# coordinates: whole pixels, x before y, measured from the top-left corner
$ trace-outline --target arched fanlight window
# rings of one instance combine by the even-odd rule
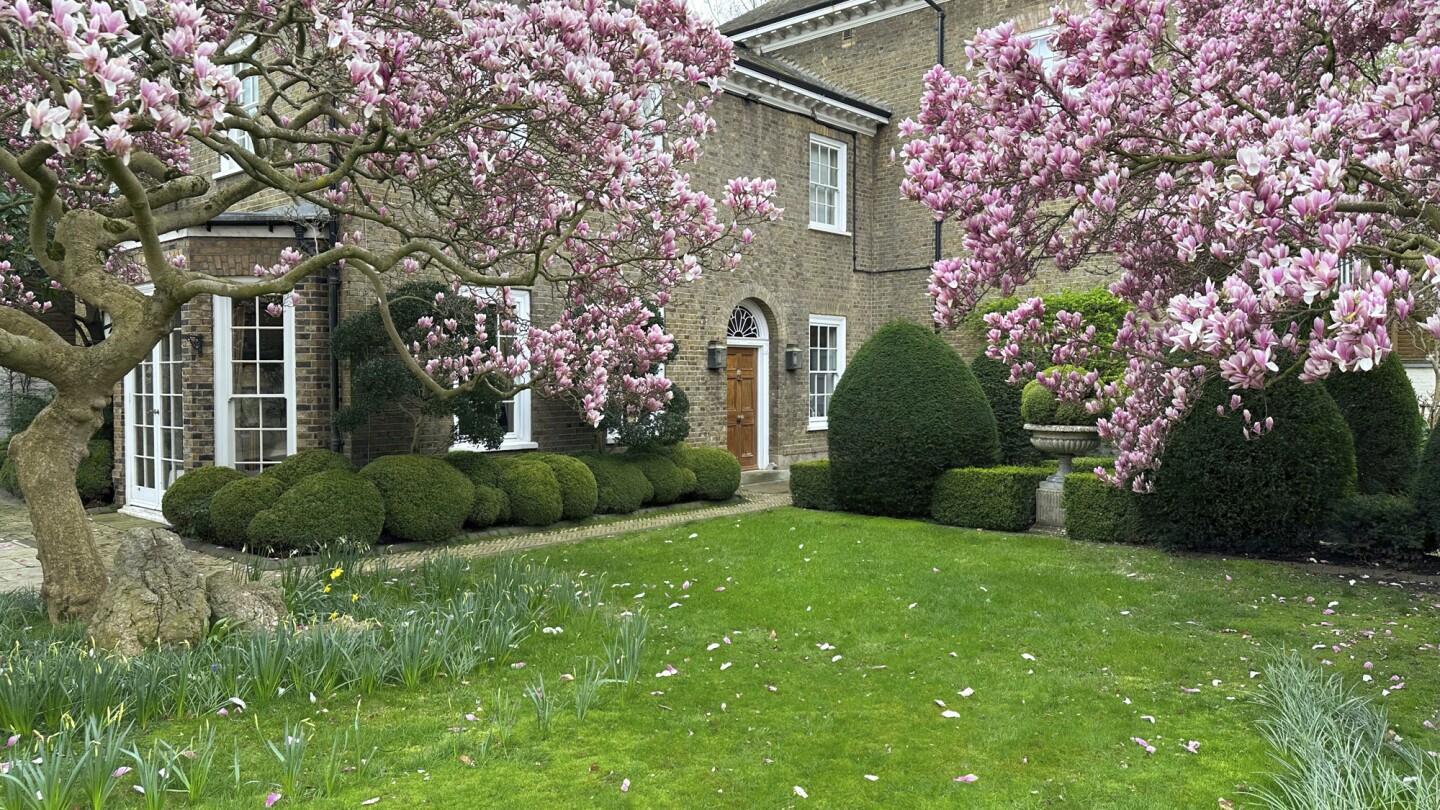
[[[737,306],[732,310],[727,327],[727,338],[750,338],[757,339],[762,337],[760,324],[754,313],[747,307],[742,304]]]

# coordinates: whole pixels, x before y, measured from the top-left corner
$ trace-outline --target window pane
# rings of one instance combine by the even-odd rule
[[[232,368],[232,377],[233,393],[242,395],[258,393],[258,364],[247,362],[235,362]]]
[[[264,399],[261,409],[262,426],[267,429],[284,429],[288,419],[288,403],[286,399],[278,397]]]
[[[247,397],[233,399],[234,424],[238,433],[243,429],[252,429],[260,427],[260,399]]]
[[[259,390],[261,394],[285,395],[285,364],[280,362],[259,363]]]
[[[283,329],[266,328],[258,331],[259,360],[284,360],[284,333]]]

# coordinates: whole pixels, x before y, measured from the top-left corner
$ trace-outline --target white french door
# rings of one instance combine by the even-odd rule
[[[180,317],[177,313],[169,332],[124,380],[124,402],[126,505],[128,509],[158,511],[165,491],[184,470],[183,436],[182,336]]]

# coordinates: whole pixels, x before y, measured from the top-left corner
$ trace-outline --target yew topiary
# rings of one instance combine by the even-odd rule
[[[1323,382],[1350,428],[1355,447],[1358,491],[1365,495],[1382,494],[1403,495],[1409,492],[1422,449],[1421,418],[1414,389],[1397,354],[1392,353],[1372,371],[1334,373]]]
[[[985,394],[996,420],[1002,464],[1018,466],[1029,466],[1039,462],[1043,455],[1031,444],[1029,434],[1023,427],[1025,423],[1020,410],[1023,384],[1009,382],[1010,368],[1006,363],[990,358],[982,353],[971,362],[971,369]]]
[[[1000,444],[995,418],[975,375],[955,351],[931,330],[914,323],[894,322],[882,327],[858,350],[835,389],[831,404],[828,434],[831,480],[838,503],[846,510],[874,514],[908,516],[928,514],[936,480],[948,469],[991,466],[1000,460]]]
[[[1429,544],[1432,548],[1440,537],[1440,430],[1432,429],[1417,471],[1412,488],[1412,495],[1419,519],[1423,523]]]
[[[1207,551],[1292,555],[1311,552],[1321,539],[1335,504],[1355,489],[1355,453],[1349,429],[1324,385],[1301,383],[1291,375],[1274,381],[1266,390],[1242,393],[1242,408],[1261,418],[1274,417],[1274,429],[1251,439],[1243,435],[1241,411],[1230,413],[1228,405],[1233,392],[1222,382],[1212,381],[1169,437],[1161,467],[1154,475],[1154,493],[1138,499],[1143,532],[1165,547]],[[1225,406],[1225,416],[1217,413],[1217,406]]]

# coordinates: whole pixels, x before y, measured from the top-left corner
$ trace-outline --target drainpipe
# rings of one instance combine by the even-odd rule
[[[343,453],[345,444],[344,436],[336,421],[336,417],[340,408],[340,387],[341,381],[339,360],[332,347],[329,353],[330,381],[331,450],[337,453]],[[328,316],[329,334],[331,341],[339,323],[339,314],[341,275],[339,263],[333,263],[327,267],[328,291],[329,295]],[[337,244],[339,240],[339,216],[333,214],[327,224],[327,237],[329,241],[327,249]]]
[[[943,66],[945,61],[945,12],[935,0],[924,0],[936,13],[936,64]],[[934,262],[939,262],[942,257],[942,223],[938,218],[934,224],[934,235],[933,258]]]
[[[847,195],[847,202],[849,209],[847,224],[851,234],[852,272],[858,272],[858,259],[857,236],[859,231],[855,217],[858,212],[858,183],[855,170],[857,164],[858,136],[855,132],[851,132],[851,145],[849,157],[849,169]]]

